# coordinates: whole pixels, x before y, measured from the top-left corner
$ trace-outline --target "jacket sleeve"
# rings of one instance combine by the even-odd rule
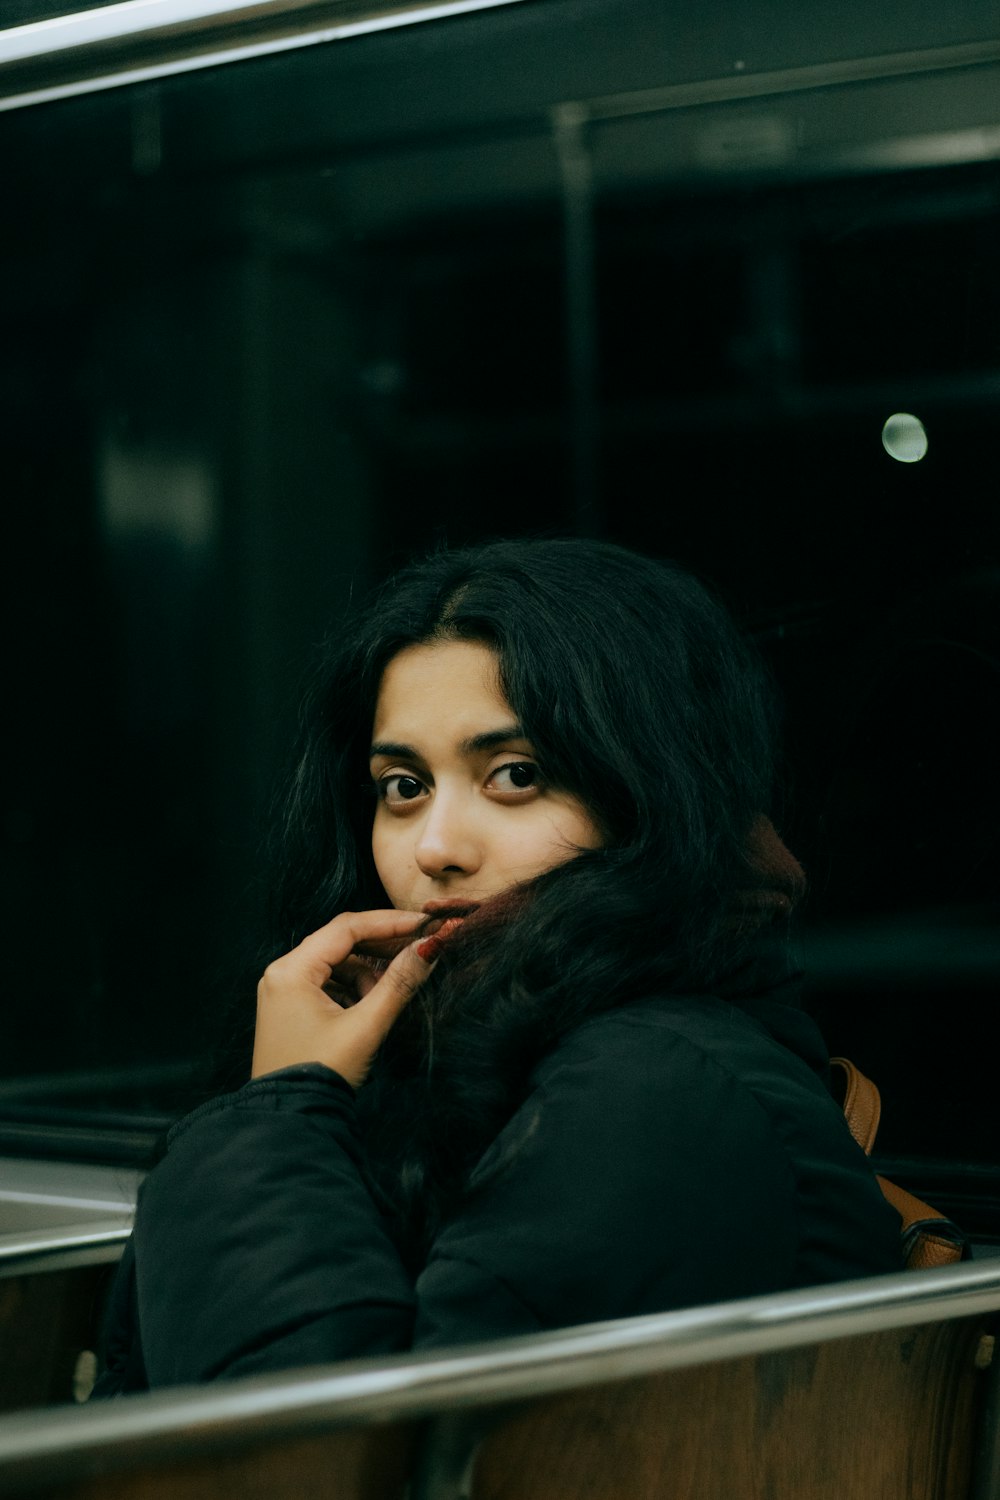
[[[168,1152],[142,1190],[135,1233],[139,1320],[150,1385],[158,1386],[467,1342],[737,1296],[787,1283],[797,1237],[793,1182],[764,1112],[733,1097],[727,1080],[696,1047],[676,1062],[626,1027],[584,1027],[546,1062],[532,1094],[484,1157],[462,1210],[443,1230],[414,1289],[365,1182],[351,1089],[319,1064],[268,1076],[200,1109],[175,1129]]]
[[[149,1382],[152,1388],[405,1350],[412,1341],[415,1293],[364,1179],[351,1087],[319,1064],[287,1069],[252,1082],[238,1092],[207,1103],[173,1129],[166,1154],[141,1188],[134,1235],[139,1328]]]

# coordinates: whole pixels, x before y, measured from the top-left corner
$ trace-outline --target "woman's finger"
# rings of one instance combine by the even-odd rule
[[[335,990],[349,995],[348,1004],[354,1004],[370,992],[378,982],[388,967],[388,960],[380,960],[352,953],[343,962],[332,967],[329,979],[322,987],[328,995]],[[333,994],[332,998],[340,999],[340,994]]]
[[[370,986],[363,1005],[358,1005],[358,1020],[364,1010],[380,1043],[414,994],[431,972],[448,938],[461,924],[462,918],[451,918],[434,924],[434,935],[429,937],[423,932],[418,940],[410,943],[392,962],[374,985]]]
[[[366,1048],[372,1056],[421,984],[426,980],[434,965],[434,960],[429,961],[419,955],[417,943],[412,943],[397,956],[365,996],[352,1010],[352,1022],[364,1028]]]
[[[292,1065],[317,1061],[331,1067],[356,1088],[364,1082],[374,1056],[403,1008],[431,971],[437,953],[433,946],[453,922],[432,923],[439,929],[435,936],[427,936],[428,917],[420,913],[386,911],[344,914],[309,937],[298,948],[268,966],[258,987],[258,1012],[252,1076],[257,1077]],[[385,968],[379,960],[357,954],[356,944],[397,944],[405,936],[410,941]]]
[[[299,973],[318,984],[324,983],[332,969],[343,962],[357,946],[396,939],[408,940],[426,919],[425,914],[405,911],[387,910],[357,913],[349,912],[343,913],[307,937],[291,952],[277,962],[293,973]]]

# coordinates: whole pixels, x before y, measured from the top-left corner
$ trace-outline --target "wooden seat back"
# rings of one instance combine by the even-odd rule
[[[43,1264],[14,1274],[0,1275],[0,1411],[11,1411],[85,1399],[96,1364],[96,1349],[104,1301],[113,1266],[89,1263],[48,1267]]]
[[[800,1347],[594,1387],[546,1399],[501,1422],[481,1444],[473,1469],[472,1500],[717,1500],[969,1500],[977,1422],[983,1405],[989,1339],[982,1319],[965,1319]]]
[[[123,1470],[108,1470],[86,1477],[64,1480],[53,1486],[0,1489],[6,1500],[329,1500],[403,1500],[418,1430],[413,1423],[332,1431],[315,1437],[241,1443],[195,1457],[139,1462]]]
[[[422,1354],[401,1355],[227,1383],[0,1417],[0,1496],[18,1500],[310,1500],[605,1500],[997,1500],[1000,1488],[1000,1390],[991,1368],[992,1326],[1000,1315],[1000,1263],[984,1262],[833,1286]]]

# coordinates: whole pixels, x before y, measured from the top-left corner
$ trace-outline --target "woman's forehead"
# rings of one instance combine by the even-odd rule
[[[477,641],[438,641],[407,647],[390,660],[383,674],[376,703],[373,726],[373,740],[450,742],[456,743],[496,731],[515,728],[517,719],[499,688],[499,662],[493,649]]]

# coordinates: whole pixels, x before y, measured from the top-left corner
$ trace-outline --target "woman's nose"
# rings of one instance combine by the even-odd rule
[[[462,805],[462,799],[439,795],[435,796],[422,821],[415,850],[416,863],[425,875],[436,878],[449,874],[474,874],[480,867],[482,860],[482,849],[470,810]]]

